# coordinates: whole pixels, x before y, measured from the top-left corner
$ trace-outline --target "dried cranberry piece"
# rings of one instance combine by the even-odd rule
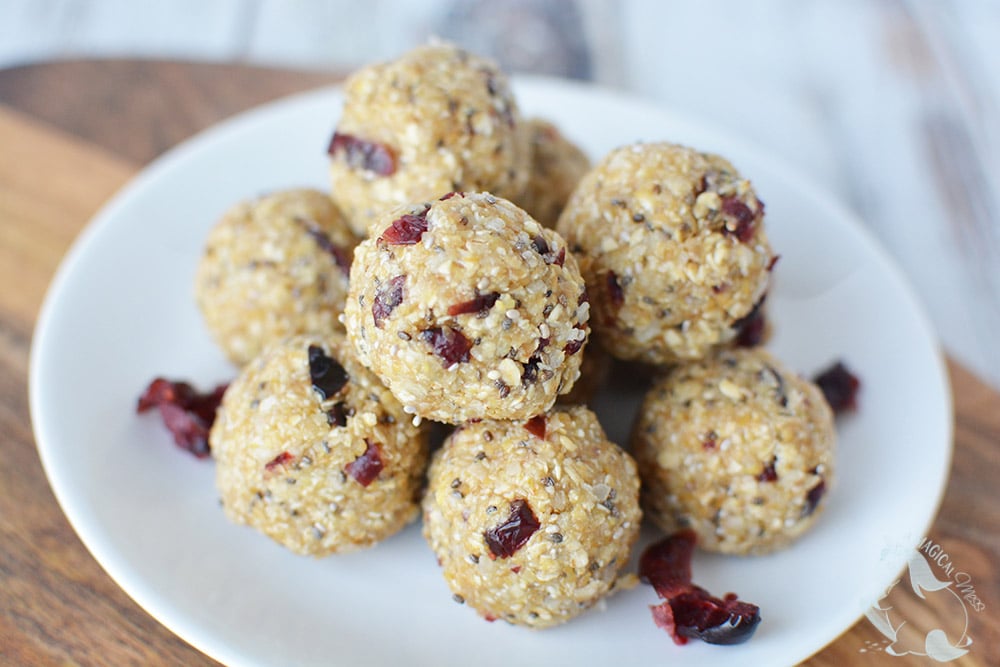
[[[193,412],[210,425],[215,418],[215,414],[228,384],[217,385],[211,392],[199,392],[189,383],[182,381],[172,381],[162,378],[155,378],[140,397],[137,406],[137,412],[141,413],[168,403],[173,404],[185,410]]]
[[[328,147],[328,154],[334,156],[342,152],[345,156],[348,164],[351,168],[359,168],[371,171],[381,176],[389,176],[395,173],[397,167],[395,154],[392,148],[385,144],[364,139],[345,133],[335,132]]]
[[[700,587],[692,585],[689,590],[673,597],[653,608],[654,623],[671,633],[676,644],[683,645],[690,638],[718,645],[732,645],[742,643],[751,638],[760,622],[759,608],[755,605],[740,601],[733,596],[728,596],[724,599],[716,598]]]
[[[838,361],[830,367],[815,376],[814,381],[819,387],[834,413],[841,413],[845,411],[852,411],[857,409],[857,394],[860,388],[860,379],[846,367],[842,361]]]
[[[472,299],[449,306],[447,311],[449,316],[454,316],[471,313],[476,313],[478,317],[483,318],[487,316],[489,312],[500,296],[499,292],[491,292],[486,294],[478,294]]]
[[[402,303],[404,296],[405,275],[398,275],[384,283],[376,290],[372,306],[374,325],[378,328],[383,328],[385,319],[389,317],[396,307]]]
[[[345,369],[332,357],[327,356],[323,348],[317,345],[309,345],[308,350],[308,359],[310,376],[313,388],[320,396],[321,400],[325,400],[336,394],[345,386],[349,379]]]
[[[469,362],[472,343],[458,330],[446,326],[444,327],[434,327],[420,331],[420,338],[431,345],[433,352],[443,360],[446,368],[457,363]]]
[[[761,472],[757,475],[756,480],[763,482],[775,482],[778,478],[775,467],[776,460],[772,459],[769,463],[764,466]]]
[[[210,427],[214,422],[218,409],[221,404],[224,394],[228,387],[228,383],[224,384],[218,385],[210,392],[204,393],[196,393],[192,400],[188,405],[188,409],[196,414]]]
[[[524,426],[526,430],[539,439],[544,439],[546,435],[547,423],[544,415],[537,415],[526,422]]]
[[[327,233],[314,224],[304,221],[306,231],[314,240],[321,249],[331,255],[338,267],[344,275],[349,275],[352,258],[344,249],[334,244]]]
[[[773,271],[775,266],[781,258],[781,255],[776,254],[771,257],[765,270],[769,272]]]
[[[664,602],[658,605],[651,605],[650,608],[655,625],[668,633],[672,638],[675,644],[680,645],[686,645],[688,638],[678,633],[673,615],[673,611],[668,602]]]
[[[821,478],[818,484],[813,487],[807,494],[806,499],[806,503],[803,510],[803,516],[808,516],[814,513],[814,512],[822,498],[825,494],[826,490],[825,480]]]
[[[733,322],[730,328],[737,329],[736,345],[743,347],[753,347],[758,345],[763,341],[766,325],[766,320],[762,309],[766,298],[766,293],[758,300],[747,314]]]
[[[623,304],[625,299],[623,290],[619,282],[617,274],[613,271],[608,271],[606,278],[606,285],[611,304],[617,308]]]
[[[446,194],[439,198],[439,201],[445,201],[457,196],[464,198],[464,192],[453,191]]]
[[[155,378],[138,399],[137,412],[142,413],[154,408],[159,408],[164,425],[172,434],[175,442],[178,446],[200,458],[207,458],[210,454],[208,435],[228,384],[219,385],[209,392],[199,392],[187,382]]]
[[[735,236],[742,243],[748,243],[753,237],[755,230],[755,222],[763,213],[763,203],[759,203],[759,208],[756,214],[742,201],[735,195],[730,195],[722,198],[722,212],[728,219],[722,229],[723,234]]]
[[[692,530],[681,530],[670,536],[648,546],[641,555],[638,570],[638,574],[643,580],[651,585],[660,597],[667,598],[687,588],[692,583],[691,558],[698,537]]]
[[[178,446],[199,458],[205,458],[211,455],[210,448],[208,443],[209,427],[196,415],[172,403],[166,403],[159,406],[162,421],[168,430],[172,433],[175,442]]]
[[[485,531],[483,535],[490,552],[491,558],[508,558],[518,551],[541,526],[526,499],[516,499],[510,503],[510,511],[506,520],[496,526]]]
[[[691,574],[691,558],[696,540],[694,531],[684,530],[651,545],[640,556],[639,575],[653,586],[658,595],[667,601],[651,608],[654,622],[669,633],[677,645],[685,645],[690,637],[714,644],[735,644],[745,642],[752,636],[760,622],[759,608],[755,605],[738,600],[736,595],[728,594],[722,599],[715,598],[705,590],[693,584]]]
[[[140,396],[137,402],[136,413],[142,413],[165,404],[170,404],[180,406],[187,406],[196,392],[191,384],[181,381],[172,381],[158,377],[151,382]]]
[[[358,457],[353,461],[345,466],[345,472],[363,486],[366,487],[372,483],[378,476],[384,467],[379,444],[371,442],[368,438],[365,438],[366,448],[365,452]]]
[[[288,463],[294,460],[294,456],[287,451],[283,451],[265,465],[265,469],[267,472],[271,472],[279,466],[283,466]]]
[[[406,214],[395,220],[385,229],[378,241],[393,245],[413,245],[420,241],[424,232],[428,230],[427,213],[430,208],[425,208],[420,214]]]

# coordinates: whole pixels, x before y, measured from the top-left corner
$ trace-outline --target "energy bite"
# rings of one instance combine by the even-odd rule
[[[784,547],[810,527],[824,506],[823,499],[833,479],[835,436],[832,413],[818,387],[793,373],[767,352],[759,348],[722,351],[707,359],[677,365],[658,381],[645,398],[632,434],[632,447],[643,481],[643,508],[666,533],[689,527],[697,534],[699,545],[707,550],[730,554],[764,554]]]
[[[502,619],[511,623],[539,628],[556,625],[577,616],[615,588],[638,534],[641,518],[638,501],[639,481],[633,458],[607,439],[594,414],[583,407],[561,408],[526,421],[483,421],[460,426],[435,455],[429,473],[429,486],[423,502],[424,534],[440,562],[444,576],[457,601],[466,603],[488,620]]]
[[[297,554],[321,556],[368,547],[398,531],[417,516],[419,495],[428,453],[427,428],[414,426],[392,394],[356,360],[349,343],[340,333],[327,336],[297,336],[275,344],[247,366],[226,391],[209,440],[216,463],[216,481],[226,516],[236,523],[252,526]]]
[[[506,77],[492,61],[475,56],[451,44],[438,42],[419,47],[391,62],[373,65],[357,71],[345,84],[345,100],[340,120],[329,147],[334,201],[343,209],[356,233],[366,236],[375,219],[387,210],[403,204],[435,198],[449,192],[485,190],[514,200],[521,194],[528,180],[530,155],[527,134],[521,129],[521,116]]]
[[[764,207],[751,186],[726,159],[670,143],[639,143],[614,150],[583,178],[560,217],[557,227],[577,256],[594,305],[594,328],[611,354],[619,358],[657,364],[702,358],[714,349],[736,341],[766,293],[773,256],[763,226]]]
[[[588,336],[589,304],[577,264],[556,232],[543,228],[515,204],[487,193],[453,193],[436,201],[400,207],[383,216],[371,238],[358,246],[351,272],[351,284],[344,316],[345,326],[362,362],[374,371],[410,412],[421,417],[455,424],[478,418],[525,419],[549,409],[559,394],[570,391],[579,374],[581,352]]]
[[[563,136],[554,124],[541,118],[534,118],[527,121],[525,130],[529,133],[531,146],[531,168],[526,190],[517,202],[545,227],[554,228],[569,197],[581,179],[590,169],[590,160],[580,148]]]
[[[343,309],[353,249],[358,240],[328,196],[316,190],[296,189],[276,193],[251,201],[241,202],[226,212],[210,233],[195,277],[195,297],[209,332],[230,360],[241,367],[255,357],[268,345],[291,335],[310,333],[327,333],[341,328],[338,319]]]

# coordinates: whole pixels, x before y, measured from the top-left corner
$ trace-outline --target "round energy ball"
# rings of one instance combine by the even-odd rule
[[[766,293],[773,257],[763,226],[763,206],[750,185],[726,159],[669,143],[634,144],[613,151],[583,178],[564,209],[556,227],[578,257],[594,306],[593,324],[607,350],[618,358],[656,364],[703,358],[713,349],[735,341]]]
[[[554,228],[569,197],[581,179],[590,169],[590,160],[580,148],[563,136],[554,124],[541,118],[527,120],[526,129],[530,137],[532,159],[529,179],[524,193],[518,201],[530,214],[544,226]]]
[[[230,360],[241,367],[255,357],[268,345],[291,335],[306,333],[324,334],[342,328],[338,319],[343,310],[353,249],[358,240],[328,196],[316,190],[298,189],[275,193],[252,201],[241,202],[226,212],[210,233],[195,277],[195,297],[209,332]]]
[[[588,334],[589,303],[576,262],[557,233],[543,228],[516,205],[487,193],[454,193],[434,202],[404,206],[383,216],[374,235],[356,248],[344,323],[361,360],[379,376],[410,413],[426,418],[455,424],[476,418],[525,419],[549,409],[560,393],[569,392],[579,373],[581,352]]]
[[[444,576],[457,601],[466,603],[484,617],[539,628],[566,622],[593,605],[615,587],[639,532],[641,517],[638,501],[639,480],[633,459],[607,439],[594,414],[582,406],[556,409],[526,422],[484,420],[459,427],[435,455],[429,473],[429,486],[423,502],[424,534],[440,562]]]
[[[835,437],[832,413],[818,387],[794,374],[767,352],[760,348],[749,350],[724,350],[705,360],[676,365],[646,395],[633,431],[632,446],[643,481],[643,506],[648,515],[669,534],[687,526],[696,532],[702,549],[730,554],[762,554],[784,547],[809,528],[824,506],[823,499],[833,480]]]
[[[226,391],[209,439],[216,466],[216,480],[225,513],[235,523],[250,525],[298,554],[320,556],[368,547],[400,530],[417,516],[419,498],[428,452],[426,428],[416,427],[390,392],[356,360],[350,345],[340,333],[324,337],[298,336],[277,343],[248,365]]]
[[[403,204],[435,198],[456,190],[486,190],[514,200],[522,193],[529,177],[530,157],[527,134],[520,128],[521,116],[506,77],[492,61],[477,57],[449,43],[432,43],[413,50],[391,62],[369,66],[355,73],[346,83],[344,109],[330,146],[333,198],[347,216],[356,233],[366,236],[375,219],[387,210]]]

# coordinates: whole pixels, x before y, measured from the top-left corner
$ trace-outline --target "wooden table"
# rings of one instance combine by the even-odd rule
[[[32,436],[27,396],[28,353],[38,309],[55,268],[74,237],[108,197],[152,158],[197,131],[229,115],[278,96],[336,81],[335,74],[282,71],[243,66],[139,61],[92,61],[43,64],[0,71],[0,663],[7,665],[90,664],[99,665],[156,664],[215,664],[155,621],[118,588],[83,547],[57,505],[41,467]],[[956,410],[955,454],[949,488],[930,535],[970,577],[986,609],[970,613],[971,652],[951,665],[1000,665],[1000,483],[1000,396],[952,361],[949,365]],[[807,663],[817,667],[849,664],[906,666],[926,663],[924,658],[887,656],[881,649],[883,637],[864,619]],[[934,602],[896,596],[894,601],[908,619],[935,614]]]

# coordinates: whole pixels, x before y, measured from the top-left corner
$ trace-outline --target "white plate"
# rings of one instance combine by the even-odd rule
[[[343,100],[337,89],[321,90],[274,103],[236,117],[183,144],[154,163],[112,200],[78,239],[53,282],[41,314],[32,351],[30,398],[37,444],[57,499],[89,550],[123,589],[158,620],[205,653],[232,665],[473,664],[484,666],[590,664],[753,665],[792,664],[820,649],[856,621],[903,566],[904,551],[921,537],[935,514],[949,469],[951,410],[943,363],[925,316],[899,272],[850,213],[793,172],[738,141],[697,124],[606,91],[554,80],[519,79],[515,89],[525,112],[550,117],[595,157],[631,140],[674,140],[726,154],[752,180],[767,205],[769,234],[781,257],[769,303],[776,334],[769,346],[793,367],[808,375],[842,357],[864,380],[860,412],[839,422],[838,481],[815,529],[789,549],[771,556],[746,559],[696,555],[694,580],[717,594],[733,590],[761,607],[763,621],[751,642],[728,648],[694,642],[679,648],[653,624],[647,605],[657,602],[651,588],[641,585],[561,628],[537,632],[479,619],[471,610],[454,603],[416,524],[370,551],[320,560],[296,557],[253,531],[227,523],[217,503],[212,465],[178,451],[156,417],[134,415],[135,400],[150,379],[162,374],[209,386],[235,374],[209,340],[192,298],[192,278],[204,238],[221,213],[237,200],[291,185],[326,186],[326,146]],[[628,427],[618,409],[605,426],[620,443]]]

